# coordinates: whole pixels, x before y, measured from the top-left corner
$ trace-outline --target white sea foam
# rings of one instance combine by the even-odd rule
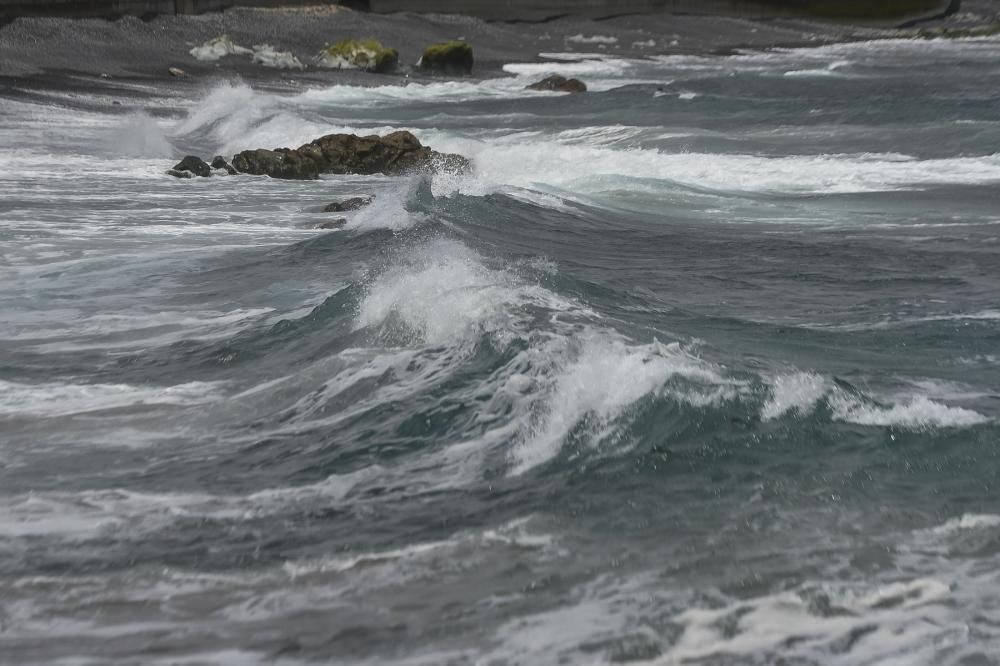
[[[565,191],[587,193],[621,189],[628,179],[661,180],[665,183],[730,192],[829,193],[866,192],[918,189],[935,184],[1000,182],[1000,155],[922,160],[901,156],[876,154],[773,157],[735,154],[669,153],[651,149],[624,150],[549,141],[502,139],[487,142],[437,133],[432,136],[435,149],[463,154],[471,158],[475,166],[474,173],[456,184],[462,194],[481,195],[511,188],[557,188]]]
[[[381,467],[373,466],[352,473],[333,475],[313,484],[298,486],[266,489],[245,495],[217,495],[202,493],[147,493],[116,489],[73,493],[51,492],[0,498],[0,539],[43,535],[77,539],[92,538],[112,532],[136,535],[165,527],[175,521],[186,518],[243,521],[274,514],[307,502],[323,502],[326,506],[342,502],[355,487],[380,473]]]
[[[0,416],[61,416],[128,407],[183,406],[200,404],[217,399],[224,382],[191,382],[170,386],[140,386],[125,384],[63,384],[59,383],[27,384],[0,380]]]
[[[984,393],[972,390],[967,386],[929,380],[913,380],[906,382],[910,388],[872,397],[868,397],[849,392],[816,373],[799,372],[777,376],[768,380],[770,395],[760,411],[761,420],[771,420],[793,412],[801,416],[811,413],[825,399],[834,420],[868,426],[892,426],[906,429],[963,428],[990,422],[991,418],[969,408],[948,405],[934,400],[965,400],[983,397]]]
[[[395,317],[402,328],[399,333],[430,345],[467,340],[485,332],[500,334],[514,330],[518,318],[517,307],[532,303],[543,304],[547,307],[562,309],[569,307],[568,303],[557,298],[552,293],[538,287],[522,284],[512,272],[487,268],[479,256],[460,243],[453,241],[435,241],[410,253],[402,263],[385,272],[370,285],[366,296],[359,309],[357,327],[367,327],[388,323]]]
[[[705,368],[680,354],[664,354],[661,347],[629,347],[624,341],[596,331],[589,331],[578,351],[564,350],[561,367],[554,368],[549,376],[534,377],[534,382],[542,384],[540,394],[544,396],[534,416],[536,423],[524,432],[511,451],[512,473],[519,474],[546,462],[558,454],[566,437],[572,430],[585,422],[598,440],[607,430],[607,425],[628,407],[647,395],[655,395],[673,374],[686,372],[705,373]]]
[[[595,44],[610,45],[618,43],[618,38],[613,36],[599,35],[592,35],[588,36],[581,33],[564,38],[566,42],[582,44]]]
[[[521,278],[508,268],[488,268],[477,254],[455,241],[435,241],[423,247],[411,249],[404,258],[374,280],[359,308],[355,326],[375,330],[379,336],[409,345],[446,346],[441,353],[417,363],[412,355],[374,365],[360,375],[352,371],[335,379],[328,389],[338,391],[366,376],[379,376],[391,367],[396,368],[393,392],[405,392],[443,379],[453,364],[460,363],[468,347],[487,334],[498,344],[505,345],[518,335],[530,342],[475,392],[489,398],[480,405],[480,420],[485,426],[482,436],[467,444],[470,452],[507,447],[513,473],[520,474],[555,457],[571,432],[583,427],[585,440],[596,445],[615,433],[615,421],[644,396],[664,395],[702,408],[736,397],[746,385],[725,377],[713,365],[695,357],[676,344],[634,345],[600,324],[597,315]],[[557,330],[549,336],[531,333],[531,310],[548,312]],[[462,461],[468,454],[455,452]],[[674,378],[681,382],[666,386]],[[300,405],[295,413],[305,413]]]
[[[824,663],[838,664],[861,663],[925,663],[919,655],[930,656],[935,648],[932,635],[947,634],[941,628],[954,627],[959,620],[945,603],[951,595],[949,586],[931,577],[903,582],[870,586],[825,584],[818,588],[805,587],[797,591],[778,593],[746,601],[739,601],[714,609],[690,609],[675,618],[684,628],[684,633],[668,655],[678,663],[703,660],[718,654],[757,655],[840,656],[834,659],[824,659]],[[822,615],[813,611],[812,600],[817,595],[830,600],[830,605],[845,612]],[[848,649],[837,649],[838,645],[849,640]],[[856,639],[848,638],[858,631]],[[928,624],[937,628],[929,631]]]
[[[409,212],[406,208],[406,203],[419,189],[422,184],[421,177],[403,178],[388,177],[385,179],[391,183],[390,187],[380,190],[373,202],[354,213],[350,218],[349,227],[356,230],[385,229],[399,230],[410,227],[426,219],[423,215]]]
[[[829,389],[829,384],[824,378],[814,373],[799,372],[793,374],[777,376],[770,383],[771,394],[761,411],[761,418],[766,421],[777,418],[795,410],[801,414],[810,412]]]
[[[113,130],[109,138],[109,152],[117,156],[144,158],[167,158],[173,155],[174,149],[167,138],[165,130],[157,121],[147,114],[140,112],[128,117],[123,124]]]
[[[934,428],[955,428],[968,427],[989,422],[989,418],[973,410],[955,406],[948,406],[931,400],[920,395],[907,401],[887,406],[867,403],[841,392],[834,392],[828,399],[834,419],[860,425],[877,426],[894,426],[913,429]]]
[[[818,77],[841,76],[845,75],[839,71],[850,66],[851,62],[847,60],[837,60],[829,64],[825,68],[792,70],[784,72],[784,76],[789,77]]]
[[[664,79],[662,73],[651,70],[643,61],[617,57],[610,57],[600,54],[568,53],[542,53],[542,57],[556,62],[522,63],[512,63],[503,66],[505,72],[517,75],[516,81],[521,87],[540,78],[555,74],[583,79],[589,90],[597,92],[605,91],[628,84],[662,84]]]
[[[926,530],[926,533],[941,537],[947,537],[963,531],[1000,527],[1000,515],[988,514],[963,514],[962,516],[950,519],[938,526]]]
[[[495,527],[482,530],[460,532],[445,540],[418,543],[401,548],[341,557],[328,557],[311,560],[288,561],[282,566],[285,573],[293,579],[330,573],[343,573],[362,567],[367,568],[381,566],[386,569],[381,575],[383,584],[391,580],[396,583],[405,578],[422,575],[435,559],[451,559],[457,551],[468,552],[476,550],[485,551],[497,547],[503,547],[536,551],[537,556],[563,554],[552,534],[534,533],[529,529],[534,517],[528,516],[508,521]]]

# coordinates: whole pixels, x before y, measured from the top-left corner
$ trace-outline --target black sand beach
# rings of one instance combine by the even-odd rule
[[[115,88],[114,79],[160,81],[169,79],[168,68],[179,67],[189,76],[175,83],[197,87],[207,80],[239,77],[254,84],[279,87],[340,82],[353,85],[384,85],[428,78],[412,68],[427,44],[452,39],[464,39],[474,46],[476,62],[473,78],[501,76],[504,63],[543,61],[541,54],[574,52],[637,58],[655,55],[692,55],[725,54],[738,50],[809,46],[849,41],[912,36],[917,30],[947,26],[967,28],[992,24],[996,13],[991,0],[967,0],[960,15],[907,28],[889,29],[804,20],[781,19],[761,21],[733,18],[659,14],[624,16],[597,21],[567,17],[540,23],[491,23],[464,16],[399,14],[375,15],[334,6],[292,7],[283,10],[242,8],[194,16],[161,16],[145,22],[131,16],[114,21],[37,18],[20,18],[0,28],[0,86],[27,89],[50,86]],[[343,39],[375,38],[399,51],[401,67],[395,75],[378,75],[352,71],[331,71],[313,66],[313,58],[325,46]],[[229,56],[217,62],[198,62],[189,50],[223,34],[239,45],[269,44],[279,51],[289,51],[305,65],[305,70],[280,70],[250,63],[247,57]]]

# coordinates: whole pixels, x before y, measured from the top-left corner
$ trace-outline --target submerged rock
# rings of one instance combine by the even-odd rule
[[[426,48],[416,66],[426,71],[448,73],[471,73],[474,64],[473,49],[468,43],[461,41],[453,41],[432,45]]]
[[[210,177],[213,169],[205,162],[198,157],[189,155],[185,157],[168,172],[172,175],[177,175],[172,172],[185,172],[202,177]]]
[[[210,166],[213,169],[226,171],[229,175],[237,175],[238,171],[221,156],[215,156],[212,161]]]
[[[346,212],[360,209],[372,203],[374,197],[371,196],[367,197],[356,197],[337,202],[331,203],[324,207],[323,212]]]
[[[381,43],[373,39],[360,41],[356,40],[343,40],[322,50],[316,60],[317,64],[324,67],[340,69],[357,69],[380,73],[387,73],[395,70],[398,64],[398,53],[396,49],[384,47]]]
[[[342,227],[345,225],[347,220],[344,218],[337,218],[337,219],[326,221],[320,224],[315,228],[322,229],[334,229]]]
[[[467,171],[470,167],[469,160],[459,155],[438,153],[422,145],[411,132],[399,131],[382,137],[374,135],[364,137],[350,134],[331,134],[315,140],[296,149],[282,148],[273,150],[261,149],[244,151],[234,156],[232,165],[239,172],[285,179],[315,179],[321,174],[400,175],[421,171],[459,173]]]
[[[563,92],[572,93],[579,93],[587,91],[587,86],[580,80],[573,78],[568,79],[559,75],[554,75],[532,84],[525,87],[530,90]]]

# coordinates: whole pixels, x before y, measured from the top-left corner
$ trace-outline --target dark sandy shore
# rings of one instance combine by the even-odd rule
[[[281,88],[340,83],[359,85],[401,84],[411,80],[427,80],[413,65],[426,45],[442,40],[465,39],[475,47],[477,78],[501,76],[504,63],[540,61],[540,54],[573,52],[642,57],[653,55],[727,53],[733,50],[804,46],[854,40],[913,36],[913,28],[892,30],[798,20],[753,21],[733,18],[661,15],[625,16],[600,21],[566,18],[540,23],[490,23],[464,16],[399,14],[375,15],[327,7],[274,10],[244,8],[197,16],[162,16],[146,22],[130,17],[118,21],[22,18],[0,28],[0,94],[20,96],[47,89],[93,91],[99,89],[113,95],[142,95],[143,84],[202,87],[207,80],[240,78],[258,87]],[[401,63],[398,73],[385,75],[322,69],[313,65],[313,58],[324,45],[343,39],[373,37],[399,50]],[[217,62],[199,62],[190,53],[190,49],[224,33],[239,45],[269,44],[281,51],[289,51],[307,66],[304,70],[274,69],[251,63],[247,56],[228,56]],[[993,23],[998,9],[994,0],[967,0],[961,13],[947,19],[945,25],[970,26]],[[167,72],[170,67],[182,68],[187,76],[173,79]]]

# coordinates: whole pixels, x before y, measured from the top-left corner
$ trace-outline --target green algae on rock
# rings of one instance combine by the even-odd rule
[[[461,41],[452,41],[434,44],[426,48],[417,65],[421,70],[448,73],[471,73],[474,62],[472,47],[468,43]]]
[[[374,39],[362,40],[347,39],[327,47],[321,51],[316,60],[320,66],[339,69],[358,69],[380,73],[392,72],[398,66],[398,53],[396,49],[384,47],[380,42]]]

